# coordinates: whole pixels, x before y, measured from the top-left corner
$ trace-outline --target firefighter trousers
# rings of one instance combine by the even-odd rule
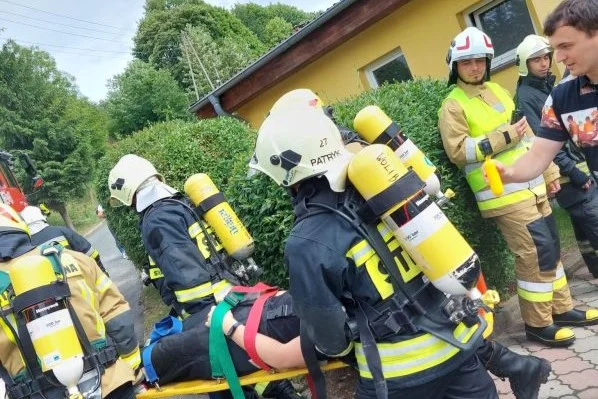
[[[509,248],[515,255],[517,285],[517,289],[522,317],[526,324],[533,327],[544,327],[553,324],[552,315],[563,313],[572,309],[572,301],[560,256],[560,242],[555,220],[548,201],[543,201],[534,205],[503,215],[494,218],[506,241]]]

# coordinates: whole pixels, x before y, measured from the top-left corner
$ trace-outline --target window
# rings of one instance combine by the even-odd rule
[[[376,88],[385,83],[400,82],[413,79],[413,77],[411,73],[405,57],[400,50],[395,50],[377,61],[367,66],[365,70],[366,76],[371,87]]]
[[[495,54],[492,64],[492,68],[498,68],[514,62],[516,55],[516,48],[526,35],[535,34],[535,29],[528,10],[525,0],[495,0],[471,12],[469,15],[471,23],[489,35],[493,43]]]

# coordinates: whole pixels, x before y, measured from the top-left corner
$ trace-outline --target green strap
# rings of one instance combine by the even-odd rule
[[[230,293],[215,309],[212,316],[209,334],[209,355],[213,378],[220,378],[225,377],[229,385],[229,387],[234,399],[244,399],[245,397],[229,351],[224,333],[222,329],[223,319],[227,312],[233,308],[244,295],[240,293]]]

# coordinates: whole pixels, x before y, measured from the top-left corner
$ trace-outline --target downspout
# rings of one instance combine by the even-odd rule
[[[226,116],[235,118],[243,122],[248,123],[248,121],[247,121],[238,115],[234,115],[226,111],[221,105],[219,96],[213,95],[215,94],[210,94],[208,97],[209,102],[210,102],[214,109],[218,117],[219,116]]]

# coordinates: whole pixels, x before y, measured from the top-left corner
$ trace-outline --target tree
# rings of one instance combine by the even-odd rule
[[[274,47],[292,34],[293,28],[291,24],[280,17],[274,17],[268,21],[264,29],[264,39],[266,44],[270,47]]]
[[[183,54],[188,58],[188,63],[192,66],[188,72],[190,76],[192,70],[197,88],[197,96],[200,97],[207,94],[215,87],[219,86],[251,62],[254,57],[254,53],[244,40],[240,40],[235,37],[225,37],[219,40],[214,40],[207,30],[201,27],[188,27],[182,36],[181,46]],[[188,82],[193,80],[187,77]]]
[[[147,63],[139,60],[135,60],[130,63],[125,71],[112,79],[109,83],[110,89],[104,104],[109,118],[109,131],[111,136],[118,138],[144,128],[155,122],[177,119],[186,119],[191,116],[187,111],[188,101],[187,96],[167,70],[158,70]]]
[[[146,5],[146,12],[139,25],[134,41],[134,53],[137,58],[150,64],[156,68],[163,68],[169,71],[182,88],[191,88],[186,61],[182,56],[180,43],[181,33],[189,26],[203,28],[214,41],[221,43],[227,37],[232,38],[237,43],[243,42],[250,50],[252,59],[256,58],[265,51],[265,47],[250,30],[241,23],[234,15],[222,8],[211,6],[199,0],[176,1],[160,0],[147,0]]]
[[[5,149],[10,151],[19,150],[28,153],[32,158],[45,181],[44,187],[34,194],[33,200],[44,202],[51,208],[59,212],[68,227],[73,227],[66,206],[66,201],[80,197],[93,176],[94,164],[94,156],[98,156],[104,151],[96,146],[102,146],[106,135],[105,118],[97,108],[84,98],[79,98],[71,77],[66,75],[58,70],[53,59],[46,52],[33,48],[21,47],[13,41],[8,41],[2,47],[0,54],[0,138]]]
[[[249,3],[243,4],[237,3],[231,11],[239,20],[253,32],[263,43],[268,43],[269,37],[266,32],[266,26],[270,20],[277,17],[282,19],[291,25],[291,28],[304,23],[315,18],[318,13],[309,13],[301,10],[296,7],[280,3],[272,4],[264,7],[254,3]]]

